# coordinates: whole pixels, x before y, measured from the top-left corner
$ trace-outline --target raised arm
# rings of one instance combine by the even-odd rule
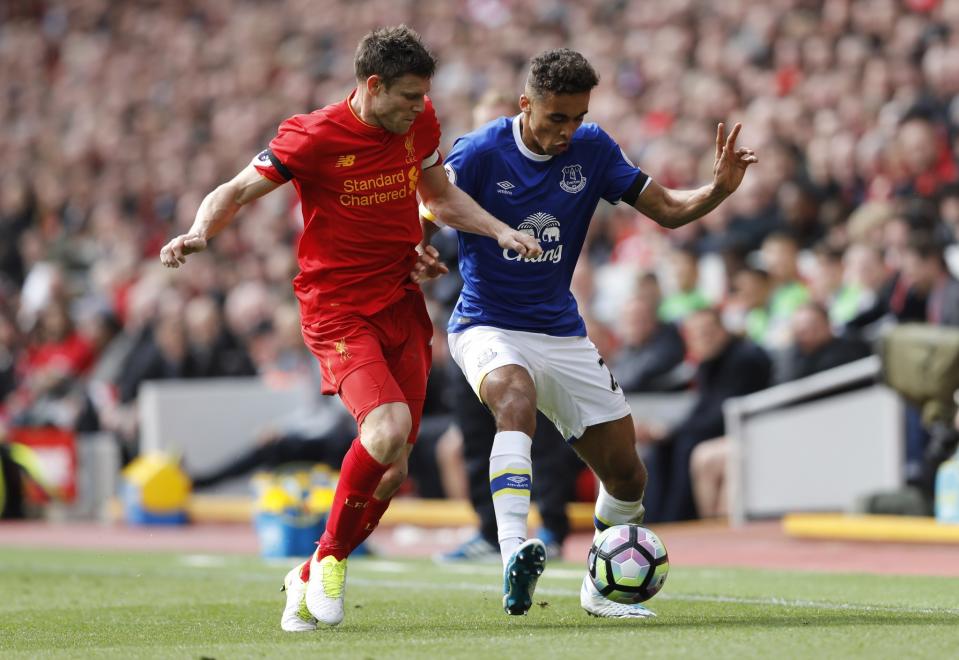
[[[263,177],[251,163],[229,181],[220,185],[205,197],[198,210],[194,222],[189,231],[170,240],[160,251],[160,261],[167,267],[176,268],[185,263],[187,255],[205,250],[208,241],[231,222],[240,207],[272,191],[281,185]]]
[[[445,224],[459,230],[491,237],[497,240],[500,247],[512,250],[527,258],[536,258],[542,254],[542,249],[536,239],[522,232],[517,231],[488,213],[470,197],[454,185],[450,183],[442,167],[432,167],[424,171],[419,183],[418,192],[425,206]]]
[[[759,161],[752,149],[741,147],[737,149],[735,143],[742,126],[738,122],[728,137],[724,140],[724,124],[719,123],[717,129],[713,183],[694,190],[674,190],[666,188],[652,181],[633,203],[633,207],[666,228],[677,228],[695,220],[710,212],[738,188],[748,166]]]

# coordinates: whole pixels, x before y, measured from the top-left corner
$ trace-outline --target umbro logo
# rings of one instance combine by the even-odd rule
[[[503,194],[512,195],[512,191],[516,186],[508,180],[504,180],[497,183],[499,190],[497,190],[498,193]]]

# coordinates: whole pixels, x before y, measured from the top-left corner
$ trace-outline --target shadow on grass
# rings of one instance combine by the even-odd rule
[[[535,631],[561,631],[565,634],[593,630],[600,628],[609,630],[622,629],[646,630],[712,628],[723,629],[774,628],[837,628],[855,626],[947,626],[955,628],[959,622],[959,617],[947,614],[919,613],[829,611],[797,614],[769,614],[717,616],[659,616],[650,620],[604,619],[592,618],[584,614],[582,619],[566,615],[543,621],[528,619],[503,620],[502,631],[523,634]],[[456,632],[465,635],[487,636],[491,632],[489,623],[465,620],[455,623],[416,623],[395,627],[389,624],[346,623],[339,630],[343,632],[367,633],[377,631],[381,633],[391,628],[401,635],[435,634],[440,629],[445,634]]]

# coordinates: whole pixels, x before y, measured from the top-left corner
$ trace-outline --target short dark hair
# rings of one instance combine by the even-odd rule
[[[377,29],[365,35],[358,45],[354,61],[355,74],[358,80],[364,80],[373,75],[378,75],[388,89],[401,76],[410,74],[425,78],[431,78],[435,72],[436,60],[432,53],[423,45],[418,34],[407,26],[400,26]]]
[[[941,266],[946,267],[944,255],[944,246],[931,234],[927,232],[914,232],[910,237],[905,250],[913,253],[924,261],[935,259]]]
[[[527,89],[538,97],[547,94],[576,94],[590,91],[599,83],[599,76],[583,55],[568,48],[546,50],[532,59],[527,82]]]

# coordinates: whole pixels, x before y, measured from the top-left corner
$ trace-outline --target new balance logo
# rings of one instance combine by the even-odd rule
[[[339,156],[336,163],[336,168],[345,167],[350,167],[354,165],[356,156],[354,155],[345,155],[343,156]]]
[[[367,502],[362,500],[358,500],[347,498],[345,498],[344,502],[344,506],[356,509],[366,508]]]
[[[497,183],[498,188],[497,193],[510,195],[513,193],[511,192],[516,186],[508,180],[504,180]]]

